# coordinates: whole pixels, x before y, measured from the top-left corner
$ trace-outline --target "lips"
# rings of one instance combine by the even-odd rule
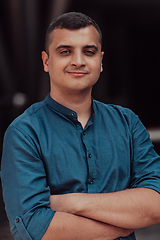
[[[71,71],[67,73],[76,74],[88,74],[85,72],[79,72]]]
[[[86,75],[86,73],[78,72],[69,72],[70,75],[74,77],[82,77]]]
[[[66,72],[69,74],[75,76],[80,76],[78,77],[83,76],[89,73],[88,71],[74,71],[70,70]]]

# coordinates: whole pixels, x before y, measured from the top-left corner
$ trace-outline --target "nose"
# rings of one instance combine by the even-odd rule
[[[75,52],[72,56],[71,65],[77,67],[77,68],[84,67],[86,65],[85,60],[85,58],[82,52],[79,51]]]

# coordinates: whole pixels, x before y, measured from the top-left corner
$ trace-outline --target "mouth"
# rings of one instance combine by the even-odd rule
[[[87,73],[88,75],[88,72],[76,71],[68,71],[67,73],[73,76],[77,77],[81,77],[86,75]]]

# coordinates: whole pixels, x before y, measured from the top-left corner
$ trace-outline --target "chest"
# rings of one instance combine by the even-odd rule
[[[131,160],[130,144],[130,136],[126,132],[108,127],[101,127],[95,129],[92,125],[85,131],[75,128],[75,126],[69,125],[68,128],[58,127],[60,128],[54,128],[49,132],[45,133],[42,139],[41,146],[43,146],[42,153],[42,157],[46,171],[48,183],[51,189],[51,194],[74,192],[110,192],[124,189],[129,185]]]

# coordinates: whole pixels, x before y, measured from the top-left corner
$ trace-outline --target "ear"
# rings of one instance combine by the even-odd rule
[[[45,72],[49,72],[48,66],[48,62],[49,58],[47,53],[44,51],[42,53],[42,58],[44,70]]]
[[[104,52],[102,50],[101,55],[101,68],[100,72],[104,71],[103,70],[103,66],[102,62],[103,60]]]

